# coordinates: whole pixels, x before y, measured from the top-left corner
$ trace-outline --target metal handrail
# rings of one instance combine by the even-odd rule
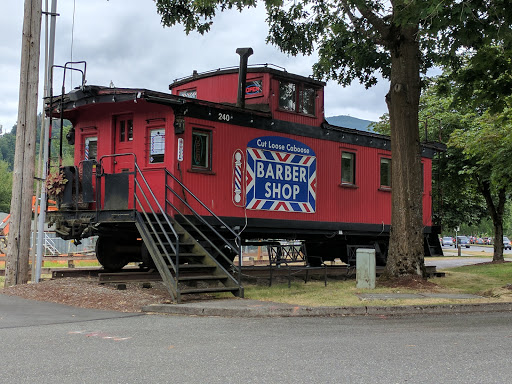
[[[238,66],[231,66],[227,67],[221,67],[216,69],[210,70],[195,74],[181,77],[176,79],[172,82],[175,83],[189,78],[193,78],[195,76],[203,76],[213,74],[221,71],[234,70],[240,69]],[[274,68],[286,72],[286,68],[281,66],[270,63],[264,63],[262,64],[249,64],[247,68],[262,68],[260,67],[269,68]]]
[[[163,216],[167,224],[171,230],[175,239],[175,243],[172,242],[162,222],[155,211],[147,196],[138,180],[139,177],[147,189],[154,203],[160,212],[165,213],[165,211],[154,194],[136,161],[136,155],[132,153],[123,153],[119,154],[111,154],[102,156],[99,161],[100,173],[96,177],[101,178],[104,174],[103,160],[106,158],[112,158],[124,156],[133,156],[134,167],[134,171],[129,173],[134,175],[134,196],[133,209],[136,213],[138,205],[144,214],[163,251],[166,257],[176,274],[176,280],[179,276],[179,236],[175,230],[168,217],[164,214]],[[143,208],[141,201],[137,196],[137,190],[140,191],[154,218],[164,235],[166,240],[176,255],[176,263],[173,263],[171,258],[161,239],[150,220],[148,215]],[[101,209],[101,200],[98,195],[97,200],[97,209]],[[101,193],[101,184],[98,184],[97,193]]]
[[[169,176],[180,185],[180,187],[192,197],[211,215],[234,236],[237,243],[240,239],[240,235],[233,230],[209,208],[191,191],[175,176],[166,169],[166,176]],[[180,195],[169,186],[166,179],[166,188],[170,190],[174,194],[196,215],[211,229],[217,234],[222,237],[204,218],[195,212],[185,199],[182,199]],[[234,247],[228,242],[228,244],[233,251],[237,252],[239,250]]]
[[[143,207],[137,195],[137,190],[134,191],[135,198],[145,216],[163,251],[166,257],[176,274],[176,282],[179,277],[179,236],[171,223],[169,219],[153,192],[137,163],[134,164],[135,174],[135,184],[139,189],[147,204],[155,220],[160,228],[167,242],[171,247],[176,256],[176,263],[173,262],[159,235],[158,234]],[[176,245],[174,245],[165,229],[163,224],[155,211],[149,201],[140,184],[137,179],[137,174],[141,178],[149,192],[154,202],[160,211],[160,212],[164,213],[163,217],[174,235]],[[136,209],[135,205],[133,209]]]
[[[103,161],[107,158],[111,158],[123,156],[133,156],[133,160],[134,168],[133,172],[127,172],[127,174],[133,174],[134,179],[133,206],[134,215],[138,214],[137,207],[143,213],[151,229],[175,273],[174,287],[179,296],[177,283],[180,275],[179,266],[179,236],[171,222],[168,213],[161,205],[152,190],[137,163],[135,154],[131,153],[123,153],[121,154],[112,154],[102,156],[99,160],[99,165],[100,171],[96,173],[97,180],[97,189],[96,187],[97,198],[96,211],[101,210],[102,206],[101,199],[101,179],[105,174],[103,165]],[[233,230],[214,213],[179,180],[165,168],[165,207],[170,206],[193,227],[196,232],[201,236],[227,261],[238,271],[238,283],[240,286],[241,280],[241,263],[236,267],[230,259],[201,231],[178,209],[167,198],[167,191],[171,191],[194,215],[199,221],[208,227],[224,244],[241,257],[241,236]],[[178,183],[183,191],[187,193],[203,207],[221,226],[226,228],[234,237],[236,248],[231,242],[226,239],[209,223],[200,215],[173,189],[168,185],[168,176]],[[138,195],[139,191],[169,245],[176,256],[175,264],[172,260],[161,238],[156,230],[155,226],[149,218],[149,213],[144,208],[143,203]],[[158,215],[157,211],[161,212],[164,219],[172,232],[175,242],[171,241],[168,233],[162,221]],[[143,188],[145,186],[153,203],[148,199],[148,195]],[[156,205],[156,210],[152,207]]]
[[[233,230],[209,208],[191,191],[176,177],[166,169],[166,179],[165,183],[166,191],[165,198],[166,204],[172,207],[182,218],[186,220],[188,224],[192,226],[196,232],[202,236],[221,256],[233,266],[234,266],[233,262],[207,237],[170,201],[167,198],[167,191],[172,192],[193,214],[201,223],[205,225],[227,246],[234,252],[239,255],[240,261],[242,256],[241,249],[241,236]],[[183,192],[188,194],[204,208],[220,225],[228,230],[234,237],[236,247],[216,230],[205,218],[197,213],[186,200],[168,184],[168,177],[170,177],[179,184]],[[241,261],[237,268],[240,283],[241,279]]]
[[[124,156],[133,156],[133,160],[135,165],[137,163],[136,159],[136,155],[133,153],[121,153],[119,154],[110,154],[101,156],[98,163],[100,170],[100,172],[96,174],[97,179],[101,180],[101,177],[105,174],[103,164],[103,160],[107,158],[112,158]],[[96,206],[98,211],[102,209],[102,205],[100,195],[101,197],[101,182],[97,184],[96,192],[97,198],[97,202]],[[126,173],[128,174],[133,174],[135,178],[135,171],[131,172]],[[134,210],[135,208],[135,193],[134,195]]]
[[[48,236],[46,232],[44,232],[44,248],[49,251],[52,255],[60,254],[60,253],[56,246],[54,241]]]

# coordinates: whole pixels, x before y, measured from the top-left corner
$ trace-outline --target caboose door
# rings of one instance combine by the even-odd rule
[[[133,154],[133,119],[132,115],[120,115],[115,117],[114,122],[114,152],[115,156],[112,158],[113,164],[113,173],[109,175],[105,175],[105,208],[117,210],[120,209],[132,209],[134,205],[134,167],[135,157]]]
[[[133,119],[132,115],[120,115],[115,118],[115,132],[114,153],[118,155],[121,154],[128,154],[121,156],[117,156],[114,161],[114,173],[118,173],[133,172],[134,168],[134,155],[127,155],[133,153]]]

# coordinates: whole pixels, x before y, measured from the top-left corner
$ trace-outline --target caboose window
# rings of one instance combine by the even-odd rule
[[[133,140],[133,121],[132,119],[128,119],[126,120],[120,120],[119,123],[119,140],[120,142],[131,141]]]
[[[197,97],[197,89],[189,89],[187,90],[180,90],[178,93],[179,96],[196,99]]]
[[[316,93],[315,89],[305,86],[302,84],[297,84],[289,82],[281,81],[279,85],[279,108],[288,111],[304,114],[315,115],[315,103]]]
[[[341,176],[341,180],[342,184],[346,184],[355,185],[355,153],[349,152],[342,152]]]
[[[211,170],[211,134],[209,131],[197,130],[193,130],[192,135],[192,168],[194,169]]]
[[[120,142],[124,142],[126,137],[126,124],[125,120],[121,120],[120,122],[119,131],[119,140]]]
[[[158,163],[164,163],[165,145],[165,132],[164,128],[158,128],[156,129],[149,129],[149,163],[153,164]]]
[[[96,160],[97,156],[97,137],[87,137],[85,138],[84,149],[84,160]]]
[[[133,139],[133,120],[129,119],[128,121],[127,119],[127,139],[128,141],[132,141]]]
[[[380,187],[386,189],[392,188],[391,187],[391,159],[387,158],[381,158],[380,161]]]
[[[285,110],[292,111],[296,111],[296,84],[292,83],[284,82],[280,82],[279,93],[279,107]]]
[[[311,115],[315,115],[315,90],[311,88],[304,87],[301,91],[300,93],[301,97],[300,98],[301,102],[300,107],[300,113]]]

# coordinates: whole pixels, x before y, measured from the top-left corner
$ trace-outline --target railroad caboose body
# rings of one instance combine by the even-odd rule
[[[390,140],[387,136],[329,125],[324,118],[324,83],[267,65],[247,68],[242,64],[240,68],[222,69],[177,80],[170,85],[171,94],[147,90],[84,86],[54,100],[52,110],[72,122],[73,129],[69,137],[74,143],[75,167],[65,167],[64,171],[69,181],[61,201],[61,210],[50,217],[62,237],[78,239],[98,234],[98,258],[106,268],[117,269],[132,260],[155,264],[153,253],[161,253],[164,246],[151,244],[151,237],[137,220],[146,222],[146,228],[153,227],[147,213],[160,217],[167,229],[166,241],[172,244],[181,232],[202,231],[208,239],[194,246],[215,254],[223,253],[232,260],[240,245],[284,239],[305,241],[307,253],[325,261],[337,258],[350,263],[356,247],[375,247],[379,263],[385,263],[391,220],[391,163]],[[437,232],[432,223],[432,162],[436,146],[422,145],[423,190],[423,216],[426,254],[430,254],[437,240]],[[212,232],[225,238],[233,247],[212,239]],[[175,231],[168,227],[176,223],[180,229]],[[154,228],[148,232],[166,232]]]

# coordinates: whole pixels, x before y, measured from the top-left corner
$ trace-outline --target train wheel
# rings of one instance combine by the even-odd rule
[[[99,236],[96,243],[96,256],[101,265],[107,270],[112,271],[118,271],[122,269],[128,262],[127,258],[122,255],[118,250],[119,239],[113,237]]]

